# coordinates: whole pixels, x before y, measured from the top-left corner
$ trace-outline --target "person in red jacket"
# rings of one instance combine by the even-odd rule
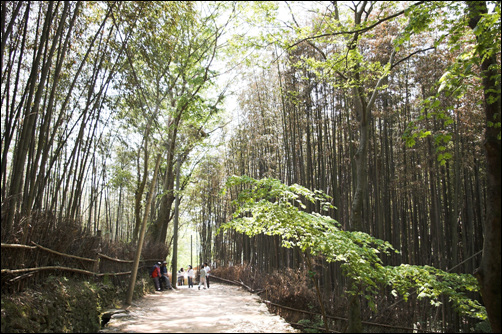
[[[161,275],[160,270],[161,263],[159,262],[157,262],[154,266],[151,276],[153,280],[156,292],[157,291],[161,291],[160,282],[159,280]]]

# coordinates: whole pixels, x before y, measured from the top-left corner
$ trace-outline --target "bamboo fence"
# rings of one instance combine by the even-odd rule
[[[29,277],[35,273],[44,271],[71,272],[98,277],[127,275],[131,274],[131,271],[111,272],[99,272],[101,258],[115,263],[128,264],[132,264],[134,260],[125,260],[111,257],[105,254],[97,253],[96,258],[87,258],[59,252],[42,246],[34,242],[31,242],[32,246],[20,244],[9,244],[1,243],[1,249],[28,250],[40,250],[48,254],[61,256],[65,258],[77,260],[81,262],[89,263],[93,263],[93,271],[79,268],[55,265],[51,266],[39,266],[28,268],[20,268],[16,269],[10,268],[1,268],[2,280],[2,286],[5,282],[7,284],[14,283],[23,278]],[[161,261],[161,259],[143,259],[139,262],[154,262]]]

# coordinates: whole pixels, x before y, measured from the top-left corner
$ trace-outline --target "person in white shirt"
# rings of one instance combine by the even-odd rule
[[[211,269],[209,265],[206,263],[204,263],[204,267],[206,274],[206,280],[207,288],[209,288],[209,278]]]
[[[194,272],[191,265],[188,265],[188,270],[187,274],[188,278],[188,288],[192,287],[193,289],[193,284]]]
[[[178,272],[178,286],[182,286],[184,283],[184,279],[185,273],[183,268],[181,268]]]

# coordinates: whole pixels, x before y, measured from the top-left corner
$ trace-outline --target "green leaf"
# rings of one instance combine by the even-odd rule
[[[447,273],[430,266],[414,266],[405,264],[395,267],[381,265],[380,255],[387,254],[394,249],[391,244],[359,231],[344,231],[339,228],[339,224],[330,217],[315,213],[303,212],[298,202],[305,205],[305,201],[325,201],[330,197],[318,191],[313,192],[298,185],[288,186],[275,179],[268,178],[257,180],[245,176],[241,177],[232,176],[227,182],[227,187],[249,187],[239,192],[237,212],[241,214],[250,214],[250,217],[236,218],[222,226],[218,233],[230,228],[253,237],[258,234],[281,235],[283,247],[298,247],[304,252],[308,252],[314,255],[322,254],[328,262],[341,262],[342,271],[356,283],[346,292],[350,295],[358,294],[366,298],[371,309],[376,312],[375,296],[379,294],[379,287],[390,286],[392,295],[396,297],[400,294],[406,301],[414,289],[418,294],[418,298],[429,298],[432,305],[437,306],[441,305],[437,298],[442,294],[447,296],[457,307],[460,312],[479,318],[486,317],[486,310],[476,301],[471,299],[463,292],[468,291],[480,291],[477,281],[472,275]],[[448,152],[441,154],[442,162],[451,157]],[[313,278],[316,272],[309,272],[309,276]],[[281,197],[287,200],[276,200]]]

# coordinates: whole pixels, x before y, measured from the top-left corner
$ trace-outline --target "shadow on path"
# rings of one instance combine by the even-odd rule
[[[163,333],[167,332],[176,333],[267,333],[299,333],[279,316],[270,313],[265,304],[261,303],[259,297],[250,293],[239,287],[211,282],[211,288],[198,290],[196,284],[194,288],[188,289],[186,285],[182,286],[175,290],[154,293],[137,300],[123,313],[116,313],[100,333]]]

